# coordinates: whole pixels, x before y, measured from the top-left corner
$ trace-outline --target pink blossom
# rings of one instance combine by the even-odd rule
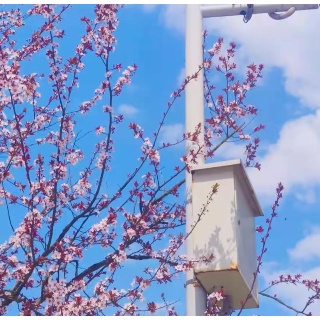
[[[103,105],[103,111],[106,112],[113,113],[113,108],[110,106],[105,105],[104,107]]]
[[[100,136],[100,134],[105,132],[106,131],[104,127],[100,126],[95,129],[98,136],[99,134]]]
[[[224,296],[222,291],[216,291],[218,292],[214,292],[209,295],[208,296],[208,300],[212,299],[216,299],[218,301],[222,300],[223,298],[224,300]]]

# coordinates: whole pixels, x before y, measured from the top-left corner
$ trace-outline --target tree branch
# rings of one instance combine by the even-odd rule
[[[287,308],[297,313],[298,314],[302,314],[308,316],[308,314],[303,311],[305,310],[300,311],[290,306],[281,300],[271,295],[267,294],[263,292],[259,292],[260,295],[267,297],[274,300]]]

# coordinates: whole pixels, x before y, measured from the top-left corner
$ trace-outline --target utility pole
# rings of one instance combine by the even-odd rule
[[[202,41],[202,19],[205,18],[242,15],[244,22],[248,22],[251,18],[253,14],[260,14],[267,13],[273,20],[282,20],[292,15],[295,11],[302,10],[318,9],[318,4],[259,4],[255,5],[251,4],[238,4],[218,6],[203,6],[196,4],[187,4],[186,11],[186,34],[185,63],[186,75],[190,76],[195,73],[203,62]],[[204,140],[204,132],[203,128],[204,120],[204,103],[203,80],[203,72],[199,72],[197,80],[192,80],[186,87],[185,116],[185,130],[188,132],[193,132],[198,124],[202,123],[201,133],[199,139],[201,144]],[[197,281],[192,270],[186,274],[186,312],[187,316],[203,316],[207,306],[207,294],[203,287]],[[191,226],[195,221],[198,213],[196,211],[193,217],[192,202],[192,175],[186,172],[186,233],[188,234],[191,230]],[[186,247],[187,259],[192,259],[194,245],[192,233],[186,240]],[[194,145],[188,140],[185,144],[187,153]],[[198,165],[202,165],[205,161],[202,155],[198,161]]]
[[[200,9],[200,5],[194,4],[188,4],[186,10],[186,42],[185,63],[186,75],[192,75],[198,70],[203,61],[202,40],[202,18]],[[185,128],[187,132],[194,132],[196,127],[200,122],[202,125],[199,139],[201,144],[204,140],[203,128],[204,116],[203,74],[203,71],[199,72],[197,80],[193,80],[186,86],[185,115]],[[193,270],[189,270],[186,275],[186,301],[187,315],[204,315],[206,308],[206,304],[207,296],[206,292],[203,288],[195,279]],[[194,222],[192,206],[192,178],[191,174],[186,173],[186,233],[188,234],[191,230],[191,226]],[[193,253],[193,233],[186,239],[186,245],[187,259],[192,259]],[[193,147],[191,142],[187,140],[186,145],[186,153]],[[198,160],[199,165],[204,164],[204,157],[201,155]]]

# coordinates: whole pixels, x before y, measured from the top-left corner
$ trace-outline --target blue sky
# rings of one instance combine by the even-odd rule
[[[262,167],[261,172],[249,170],[250,176],[266,215],[269,214],[277,183],[281,180],[286,190],[270,239],[260,280],[260,288],[281,273],[301,273],[312,278],[320,278],[320,250],[314,246],[320,241],[319,193],[320,177],[320,101],[319,97],[320,87],[318,79],[320,68],[317,63],[320,47],[318,36],[313,31],[320,27],[319,12],[297,12],[289,20],[275,21],[266,16],[255,16],[245,25],[240,17],[207,20],[204,25],[209,31],[208,45],[213,44],[219,36],[225,37],[225,42],[234,41],[239,47],[236,61],[239,67],[239,78],[243,77],[245,65],[253,62],[265,64],[266,69],[262,83],[249,94],[249,102],[259,108],[259,116],[254,122],[266,124],[266,130],[259,135],[262,141],[259,156]],[[111,194],[120,179],[124,180],[127,173],[136,167],[141,142],[126,143],[131,134],[128,128],[129,122],[138,122],[151,137],[160,119],[170,95],[179,85],[184,75],[184,5],[128,5],[119,11],[120,24],[116,35],[118,43],[113,63],[121,62],[125,66],[135,63],[140,67],[131,84],[116,101],[115,109],[125,115],[125,121],[116,137],[114,160],[105,192]],[[61,41],[59,52],[64,57],[71,56],[80,38],[82,25],[78,19],[83,16],[93,16],[93,5],[74,5],[60,24],[66,31],[67,37]],[[71,101],[77,104],[90,99],[104,72],[98,60],[90,59],[85,60],[86,68],[80,76],[80,91]],[[184,96],[174,107],[159,141],[178,138],[184,130]],[[161,291],[167,293],[167,301],[174,301],[177,297],[182,298],[176,307],[180,315],[184,315],[185,303],[184,276],[175,283],[152,292],[159,300]],[[278,297],[299,308],[309,293],[283,286],[277,289]],[[260,298],[261,309],[246,311],[246,314],[275,315],[288,315],[292,313],[265,298]],[[243,156],[243,146],[229,145],[217,153],[217,159],[232,160]],[[37,55],[37,64],[27,64],[23,66],[25,72],[47,72],[46,57]],[[179,163],[184,148],[172,148],[169,155],[164,153],[164,166],[172,166],[174,162]],[[95,112],[85,121],[80,120],[78,129],[85,129],[89,122],[95,128]],[[132,282],[130,271],[120,273],[117,280],[121,284]],[[0,233],[1,242],[9,235],[4,224]],[[23,42],[31,29],[19,33],[19,41]],[[88,151],[92,145],[89,137],[83,141]],[[132,270],[137,266],[129,261],[124,270]],[[35,28],[38,24],[35,18],[30,24],[30,28]],[[319,304],[309,308],[315,312],[320,309]],[[43,100],[48,93],[42,90]],[[214,78],[218,85],[220,78]]]

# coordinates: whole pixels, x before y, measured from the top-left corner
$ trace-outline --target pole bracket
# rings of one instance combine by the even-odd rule
[[[280,14],[273,12],[267,14],[273,19],[276,20],[282,20],[287,18],[291,16],[296,10],[296,8],[295,7],[291,7],[290,9],[283,13]]]
[[[186,281],[186,285],[193,285],[195,287],[201,286],[201,284],[195,279],[190,279]]]
[[[250,20],[253,14],[253,6],[255,5],[251,4],[247,4],[247,11],[243,11],[240,13],[244,15],[243,20],[246,23]]]

